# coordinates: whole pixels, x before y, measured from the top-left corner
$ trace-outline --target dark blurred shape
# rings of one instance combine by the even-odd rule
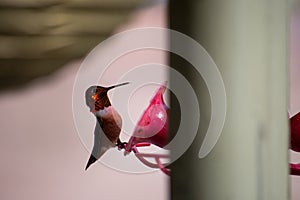
[[[300,152],[300,112],[290,118],[290,147],[293,151]],[[290,163],[290,173],[291,175],[295,175],[300,176],[300,163],[296,164],[294,164]]]
[[[39,76],[47,75],[57,69],[70,60],[82,57],[103,40],[108,37],[111,32],[126,19],[128,15],[142,0],[84,0],[47,0],[43,1],[35,0],[0,0],[0,90],[19,86]]]
[[[293,151],[300,152],[300,112],[290,118],[290,147]]]
[[[196,149],[195,145],[189,148],[182,156],[171,165],[171,200],[192,199],[197,199],[193,190],[193,186],[196,182],[196,178],[194,173],[192,164],[190,162],[191,157],[195,156]],[[170,1],[169,6],[169,24],[170,28],[190,36],[192,31],[192,19],[191,12],[194,2],[191,0],[187,0],[185,1]],[[193,66],[181,57],[174,54],[170,54],[170,66],[179,72],[186,77],[189,77],[188,81],[194,81],[191,85],[202,84],[201,76],[196,78],[197,81],[191,79],[190,77],[198,74],[193,70]],[[176,134],[176,130],[173,126],[176,124],[180,124],[180,118],[176,117],[180,115],[179,110],[181,109],[177,106],[176,108],[176,99],[170,98],[171,105],[170,122],[172,122],[170,125],[170,129],[175,129],[171,133]],[[175,77],[170,77],[170,85],[176,85],[172,83],[177,81],[173,78]],[[187,90],[186,93],[187,99],[193,99],[191,98],[187,98],[191,96]],[[171,36],[170,41],[171,48],[174,42]],[[189,121],[194,122],[194,120],[192,119]],[[188,132],[184,134],[192,134]],[[171,137],[175,137],[172,134]],[[172,148],[176,148],[175,146]]]

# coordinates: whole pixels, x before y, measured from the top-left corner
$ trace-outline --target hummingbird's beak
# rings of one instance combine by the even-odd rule
[[[126,83],[123,83],[112,86],[105,88],[108,90],[121,86],[129,84],[129,82],[124,82]]]

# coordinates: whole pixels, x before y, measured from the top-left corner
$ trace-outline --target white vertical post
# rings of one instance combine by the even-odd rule
[[[218,66],[224,80],[227,98],[227,114],[224,129],[218,142],[210,154],[202,160],[197,157],[197,151],[201,145],[201,141],[193,144],[192,150],[185,155],[185,163],[174,165],[172,199],[181,199],[175,196],[179,195],[174,188],[177,180],[184,181],[193,181],[193,183],[180,184],[190,187],[187,191],[194,194],[188,194],[191,198],[205,200],[285,200],[289,199],[288,152],[287,101],[287,44],[288,38],[287,13],[287,1],[283,0],[200,0],[198,1],[186,1],[189,5],[187,10],[182,9],[182,13],[177,13],[178,17],[171,17],[171,27],[189,35],[198,41],[208,52]],[[210,103],[203,102],[208,106],[201,106],[201,121],[210,111]],[[199,96],[206,100],[209,96],[206,90],[199,86],[198,88]],[[176,2],[171,2],[171,15],[176,13],[172,9],[176,7]],[[176,23],[176,19],[188,24],[181,29],[180,24]],[[180,169],[188,170],[184,179]],[[198,130],[200,134],[206,130]],[[206,125],[199,123],[202,127]]]

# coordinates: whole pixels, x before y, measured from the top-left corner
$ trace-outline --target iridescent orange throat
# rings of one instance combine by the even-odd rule
[[[105,94],[95,94],[91,96],[92,101],[91,101],[89,105],[90,109],[90,111],[94,113],[99,111],[100,110],[104,109],[104,107],[108,107],[112,105],[111,104],[110,101],[107,95],[107,93]]]

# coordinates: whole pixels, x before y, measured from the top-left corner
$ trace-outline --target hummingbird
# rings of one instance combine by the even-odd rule
[[[92,152],[86,166],[85,170],[87,170],[91,164],[95,162],[109,149],[117,146],[119,149],[123,149],[126,143],[121,141],[119,137],[121,131],[122,123],[122,119],[120,115],[114,108],[111,104],[107,94],[109,90],[121,86],[128,84],[128,82],[123,83],[108,87],[99,86],[97,85],[89,87],[86,91],[85,95],[86,103],[90,110],[95,116],[97,120],[96,121],[96,126],[94,132],[94,143],[93,147]]]

